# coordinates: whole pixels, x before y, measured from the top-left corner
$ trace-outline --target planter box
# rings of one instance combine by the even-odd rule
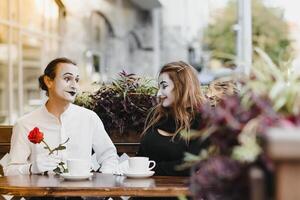
[[[135,132],[131,132],[120,134],[120,133],[116,131],[112,131],[108,134],[115,145],[117,149],[119,155],[121,155],[124,153],[128,154],[130,156],[135,156],[138,150],[140,141],[140,134],[139,134]]]
[[[276,200],[298,200],[300,197],[300,135],[300,128],[273,128],[268,131],[267,136],[267,153],[275,163],[276,183]]]

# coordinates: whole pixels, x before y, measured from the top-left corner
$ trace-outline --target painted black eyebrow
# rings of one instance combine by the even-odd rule
[[[63,76],[68,75],[74,76],[72,73],[68,72],[64,74],[63,75]],[[79,75],[77,75],[76,78],[79,78]]]
[[[75,76],[71,73],[69,72],[65,72],[67,73],[63,74],[63,76],[68,75],[70,75]]]
[[[166,81],[161,81],[159,84],[167,83],[166,84],[168,83]]]

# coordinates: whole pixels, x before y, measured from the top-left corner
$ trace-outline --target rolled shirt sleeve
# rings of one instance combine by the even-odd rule
[[[29,174],[29,170],[30,164],[28,160],[30,155],[30,145],[29,143],[26,135],[27,131],[24,126],[23,127],[22,121],[18,121],[15,125],[13,129],[13,132],[11,140],[10,155],[10,159],[8,165],[9,166],[4,167],[4,173],[6,176],[9,175],[25,174]]]
[[[94,125],[95,126],[93,134],[93,148],[96,154],[96,158],[101,167],[100,166],[100,171],[103,173],[116,173],[118,165],[118,157],[116,148],[105,130],[104,126],[100,118],[95,114],[93,117]]]

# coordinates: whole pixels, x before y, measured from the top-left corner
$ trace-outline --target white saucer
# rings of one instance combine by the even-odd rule
[[[73,175],[69,173],[64,173],[59,175],[65,179],[70,180],[80,180],[87,179],[93,176],[93,173],[91,173],[80,175]]]
[[[155,172],[153,171],[149,171],[141,173],[132,172],[128,171],[129,172],[124,173],[124,175],[130,178],[144,178],[152,176]]]

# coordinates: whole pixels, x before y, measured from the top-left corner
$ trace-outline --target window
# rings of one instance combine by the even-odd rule
[[[0,19],[6,19],[4,20],[8,19],[8,1],[6,0],[1,0],[0,3]]]
[[[38,82],[38,78],[48,61],[57,56],[59,52],[60,30],[60,23],[62,19],[64,10],[63,4],[58,0],[0,0],[0,124],[13,124],[17,118],[27,112],[33,110],[36,106],[41,104],[43,96],[39,89]]]

